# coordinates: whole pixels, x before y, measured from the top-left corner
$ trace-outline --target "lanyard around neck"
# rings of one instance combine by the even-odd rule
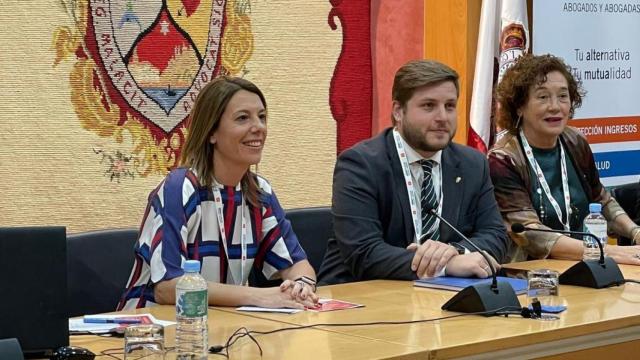
[[[525,153],[529,163],[533,169],[537,177],[539,183],[548,199],[555,211],[558,219],[563,226],[565,230],[570,230],[569,222],[570,216],[570,195],[568,183],[568,177],[565,153],[562,143],[558,137],[558,140],[560,148],[561,166],[561,172],[562,188],[564,197],[565,205],[566,223],[562,218],[562,213],[559,205],[555,198],[552,196],[550,188],[542,171],[533,154],[532,149],[527,140],[522,129],[520,129],[519,135],[522,142]]]
[[[246,285],[245,276],[246,272],[247,248],[247,227],[245,215],[245,207],[246,207],[244,194],[241,194],[242,202],[239,210],[241,215],[241,260],[240,269],[236,266],[232,265],[231,257],[228,250],[227,239],[227,235],[225,231],[224,214],[224,209],[221,194],[219,187],[220,186],[217,182],[213,184],[213,192],[220,236],[220,240],[223,244],[227,259],[228,267],[232,274],[233,280],[236,285]],[[230,224],[234,223],[233,219],[231,219]],[[235,190],[239,190],[237,186]]]
[[[419,240],[422,236],[422,219],[418,217],[417,210],[418,206],[416,201],[417,193],[415,185],[412,179],[411,171],[402,139],[398,131],[395,128],[392,130],[397,152],[402,169],[406,188],[409,199],[411,213],[414,229],[415,237],[414,241],[419,244]],[[440,186],[440,195],[438,203],[438,214],[441,214],[442,208],[442,186]],[[436,224],[438,224],[440,220],[436,220]]]

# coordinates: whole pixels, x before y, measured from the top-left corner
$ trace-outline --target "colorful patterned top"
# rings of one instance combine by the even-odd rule
[[[307,258],[268,182],[258,175],[261,209],[256,208],[247,203],[243,206],[241,188],[218,185],[222,199],[228,257],[221,240],[213,188],[201,186],[193,172],[184,167],[171,171],[150,195],[135,249],[135,262],[126,289],[118,306],[118,310],[149,306],[155,304],[153,287],[156,283],[181,276],[183,272],[181,265],[187,258],[201,261],[201,273],[208,282],[235,284],[245,284],[250,271],[244,272],[244,279],[234,279],[232,268],[241,266],[241,227],[243,211],[247,224],[246,269],[259,268],[267,279],[276,278],[279,271]]]
[[[533,199],[533,192],[535,179],[528,163],[517,135],[510,133],[504,133],[488,153],[488,158],[495,196],[507,229],[511,229],[511,224],[520,223],[529,227],[551,229],[540,220]],[[563,143],[568,157],[575,169],[580,185],[583,189],[588,202],[600,202],[603,206],[603,214],[609,221],[625,212],[601,183],[592,152],[586,139],[577,129],[567,126],[559,138]],[[506,262],[514,262],[535,259],[543,259],[547,257],[561,234],[555,233],[535,232],[531,231],[521,234],[508,233],[513,241],[510,248]]]

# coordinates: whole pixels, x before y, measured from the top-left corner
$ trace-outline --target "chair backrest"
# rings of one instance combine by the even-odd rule
[[[285,210],[286,217],[291,223],[293,230],[297,236],[300,243],[307,255],[308,260],[316,272],[318,272],[322,264],[327,247],[328,240],[333,231],[331,207],[311,207],[309,208],[300,208]],[[249,278],[249,283],[251,286],[262,287],[279,286],[281,280],[268,280],[258,271],[252,271]]]
[[[286,210],[286,217],[291,222],[292,227],[308,257],[308,259],[317,274],[323,261],[327,247],[328,239],[332,236],[333,230],[333,220],[330,207],[311,207],[309,208],[299,208]]]
[[[10,338],[6,339],[0,339],[0,359],[7,360],[24,360],[23,353],[19,341],[15,338]]]
[[[134,228],[120,229],[100,230],[67,235],[69,316],[74,316],[114,311],[123,292],[134,262],[134,247],[138,234],[138,230]]]
[[[611,193],[632,220],[637,224],[640,222],[640,182],[617,186],[611,189]],[[617,240],[619,245],[631,245],[632,240],[625,237],[621,237]]]

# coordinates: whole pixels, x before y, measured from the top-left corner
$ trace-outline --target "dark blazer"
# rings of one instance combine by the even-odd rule
[[[334,220],[334,236],[329,242],[326,256],[318,276],[321,283],[331,284],[370,279],[393,279],[412,280],[417,278],[416,273],[410,269],[414,253],[405,249],[413,241],[414,231],[407,192],[391,129],[387,129],[381,134],[371,139],[364,141],[345,151],[339,156],[334,171],[332,209]],[[507,251],[508,238],[495,200],[487,162],[483,154],[471,148],[451,143],[442,151],[442,187],[444,201],[442,211],[442,216],[501,263]],[[440,226],[441,242],[457,242],[470,250],[472,249],[442,222]]]

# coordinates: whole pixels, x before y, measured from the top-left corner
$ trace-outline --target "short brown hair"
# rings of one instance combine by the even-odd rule
[[[513,133],[517,130],[518,116],[518,110],[529,101],[529,91],[532,86],[539,85],[547,81],[547,76],[550,72],[557,71],[561,73],[567,81],[571,105],[571,109],[570,116],[572,117],[576,108],[581,106],[584,92],[579,81],[574,78],[569,67],[564,62],[561,58],[549,54],[545,55],[538,55],[526,54],[518,59],[514,65],[506,71],[496,90],[499,105],[497,115],[497,125]]]
[[[429,85],[434,85],[442,82],[449,81],[453,82],[456,89],[456,96],[459,96],[459,76],[457,72],[445,64],[431,60],[415,60],[407,63],[400,68],[396,73],[392,89],[392,100],[396,101],[404,108],[409,100],[417,89]],[[391,118],[394,125],[396,121],[392,113]]]
[[[214,168],[213,164],[214,146],[209,140],[213,133],[218,129],[223,114],[231,98],[240,90],[245,90],[257,95],[266,109],[267,105],[263,94],[257,86],[246,79],[228,76],[220,76],[205,85],[200,92],[197,97],[188,122],[188,134],[181,150],[180,165],[195,170],[200,184],[206,186],[211,186],[214,181]],[[258,206],[258,187],[255,173],[254,175],[248,170],[241,180],[242,189],[247,195],[247,199],[253,206]]]

